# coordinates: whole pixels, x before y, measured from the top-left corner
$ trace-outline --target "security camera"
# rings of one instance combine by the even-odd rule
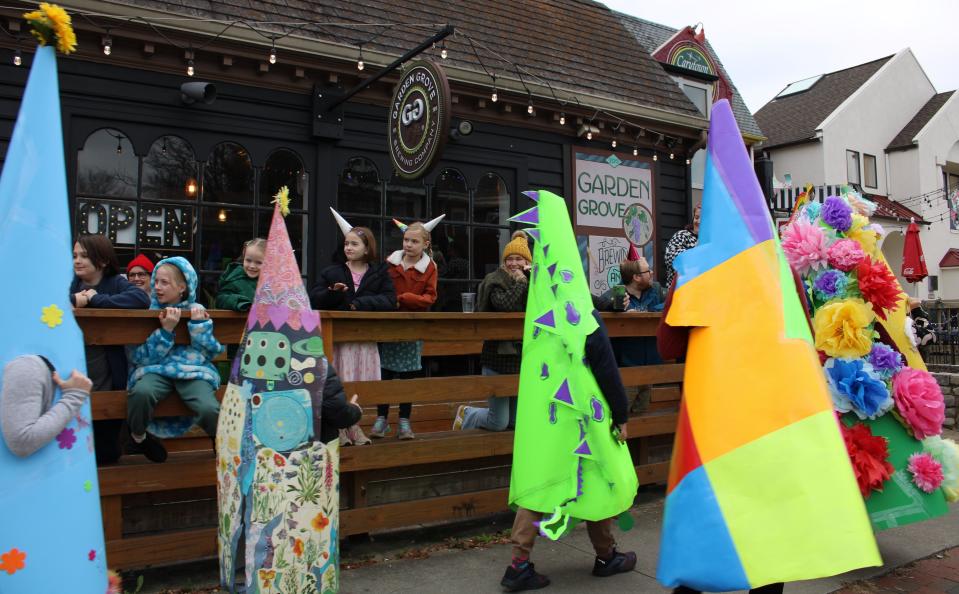
[[[199,102],[206,104],[212,104],[215,100],[217,96],[217,91],[214,83],[202,82],[189,82],[181,84],[180,90],[182,102],[187,105]]]

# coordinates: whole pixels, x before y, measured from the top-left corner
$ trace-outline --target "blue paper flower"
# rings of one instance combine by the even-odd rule
[[[821,210],[822,220],[835,229],[839,231],[846,231],[851,227],[852,221],[852,209],[842,198],[835,196],[831,196],[826,198]]]
[[[902,355],[894,349],[885,344],[876,342],[873,347],[867,358],[869,362],[882,378],[886,378],[890,377],[900,370],[903,364],[902,359]]]
[[[813,284],[813,288],[817,295],[823,301],[827,301],[832,298],[845,296],[846,287],[848,279],[845,274],[837,270],[826,270],[818,275]]]
[[[832,358],[826,362],[825,367],[835,408],[841,412],[854,412],[861,419],[876,419],[894,406],[894,402],[885,384],[873,368],[871,364],[861,359],[846,359]]]
[[[804,210],[804,214],[810,222],[815,222],[820,215],[821,211],[821,204],[818,202],[810,202],[805,205]]]

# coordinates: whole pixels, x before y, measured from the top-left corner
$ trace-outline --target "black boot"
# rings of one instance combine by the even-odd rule
[[[514,592],[544,588],[550,584],[549,578],[536,572],[533,563],[527,561],[522,569],[518,569],[512,565],[508,567],[502,580],[501,584],[506,592]]]
[[[619,573],[623,573],[632,571],[636,565],[637,559],[635,552],[620,553],[614,549],[610,558],[604,559],[598,556],[595,559],[592,575],[599,577],[608,577]]]
[[[139,443],[135,441],[131,434],[127,447],[127,452],[131,454],[141,454],[154,463],[161,463],[166,461],[167,457],[167,451],[160,440],[147,432],[143,441]]]

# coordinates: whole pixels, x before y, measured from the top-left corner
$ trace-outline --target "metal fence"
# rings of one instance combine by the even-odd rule
[[[931,337],[927,334],[923,324],[922,316],[917,309],[913,311],[913,316],[916,321],[916,331],[920,341],[919,349],[927,365],[959,365],[959,308],[946,306],[941,302],[937,302],[931,305],[924,306],[923,312],[928,314],[928,329],[931,333]]]

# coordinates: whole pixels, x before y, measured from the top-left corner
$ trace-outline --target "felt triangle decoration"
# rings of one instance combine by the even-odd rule
[[[551,309],[534,321],[534,323],[553,328],[555,328],[555,320],[554,313],[552,309]]]
[[[554,396],[555,399],[568,404],[571,405],[573,404],[572,396],[569,387],[568,380],[564,380]]]
[[[533,207],[509,218],[508,220],[514,222],[518,222],[530,224],[538,224],[539,220],[538,207]]]
[[[524,191],[523,194],[535,202],[539,202],[539,192],[537,191]]]

